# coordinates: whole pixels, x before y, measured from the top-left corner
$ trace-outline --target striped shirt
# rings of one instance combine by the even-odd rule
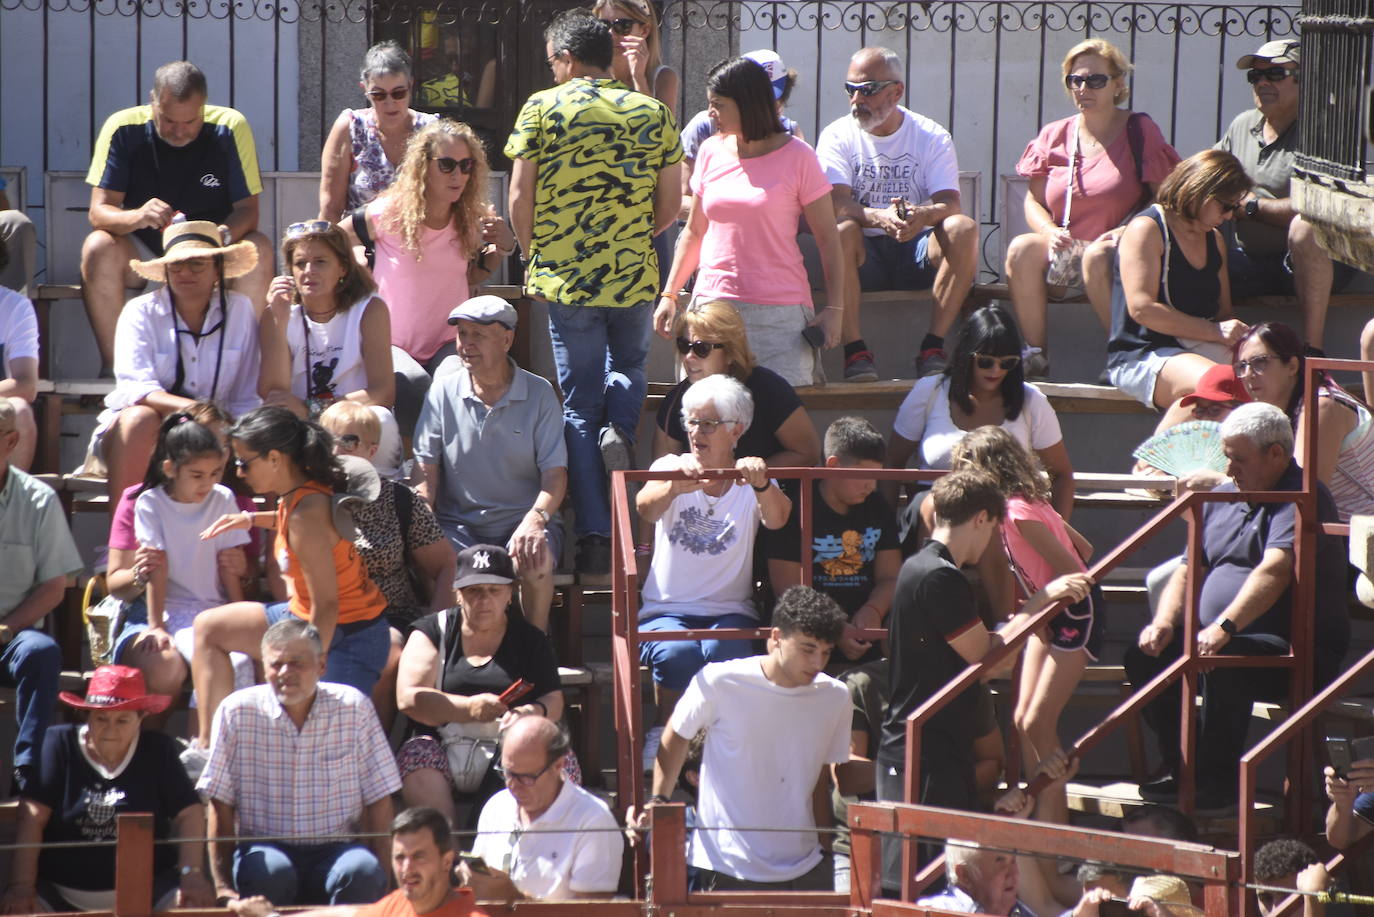
[[[400,789],[399,773],[370,701],[360,691],[345,685],[321,682],[304,725],[298,730],[268,685],[259,685],[234,692],[221,705],[214,717],[209,763],[196,788],[213,799],[236,807],[239,836],[337,837],[355,830],[364,807]]]

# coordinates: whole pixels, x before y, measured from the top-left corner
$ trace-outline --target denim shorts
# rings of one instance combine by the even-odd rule
[[[1153,394],[1158,376],[1168,359],[1183,353],[1194,353],[1216,362],[1230,362],[1230,354],[1226,346],[1212,342],[1185,342],[1189,346],[1179,347],[1164,347],[1131,356],[1130,361],[1108,366],[1108,379],[1112,385],[1152,409],[1156,409]]]
[[[865,291],[884,290],[924,290],[933,287],[937,269],[929,259],[929,241],[934,228],[927,228],[912,239],[900,243],[888,235],[865,235],[865,262],[859,269],[860,288]]]
[[[336,626],[332,642],[327,651],[326,669],[321,680],[351,686],[370,696],[390,653],[389,625],[385,614],[376,618]],[[267,627],[291,616],[287,601],[265,605]]]

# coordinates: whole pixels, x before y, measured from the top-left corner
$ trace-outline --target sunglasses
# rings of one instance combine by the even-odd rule
[[[979,354],[974,354],[975,365],[981,370],[990,370],[996,367],[1005,372],[1009,372],[1018,366],[1021,360],[1021,356],[1011,356],[997,357]]]
[[[1264,80],[1272,83],[1281,82],[1291,76],[1296,76],[1297,71],[1277,65],[1267,68],[1253,68],[1247,71],[1247,80],[1252,85]]]
[[[197,258],[180,261],[172,262],[167,265],[167,271],[174,273],[179,273],[183,272],[193,274],[201,274],[211,267],[211,259],[205,258]]]
[[[389,96],[392,100],[401,101],[407,98],[411,92],[411,87],[408,85],[403,87],[398,87],[390,91],[379,89],[375,89],[369,90],[364,93],[366,97],[375,102],[380,102],[386,100]]]
[[[1105,87],[1112,78],[1109,74],[1096,73],[1088,75],[1068,74],[1065,78],[1065,86],[1070,89],[1077,89],[1085,86],[1090,89],[1099,90]]]
[[[865,97],[870,97],[890,86],[901,81],[897,80],[874,80],[862,82],[855,82],[845,81],[844,88],[846,96],[851,96],[857,93]]]
[[[636,19],[622,17],[613,19],[602,19],[600,20],[608,26],[613,33],[620,36],[626,36],[630,34],[639,23]]]
[[[335,228],[333,224],[326,220],[311,220],[291,224],[287,227],[285,235],[288,240],[306,235],[325,233]]]
[[[234,464],[238,470],[245,471],[250,467],[252,463],[264,457],[260,454],[248,458],[234,457]]]
[[[1247,360],[1241,360],[1234,363],[1234,371],[1237,377],[1242,377],[1252,372],[1256,374],[1263,374],[1272,358],[1270,355],[1263,355]]]
[[[1244,201],[1234,202],[1228,202],[1214,198],[1217,202],[1221,209],[1222,213],[1229,216],[1240,210],[1244,207]]]
[[[685,356],[690,353],[700,359],[704,359],[710,354],[712,350],[724,348],[724,344],[717,342],[708,342],[699,340],[689,341],[685,336],[678,336],[676,340],[676,345],[680,354]]]
[[[474,169],[476,162],[474,158],[468,157],[461,159],[455,159],[451,157],[430,157],[430,161],[435,162],[440,172],[444,174],[450,174],[456,169],[464,175],[470,174]]]

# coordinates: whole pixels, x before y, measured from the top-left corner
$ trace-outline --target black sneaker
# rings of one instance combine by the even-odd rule
[[[608,575],[611,567],[611,542],[607,536],[597,535],[586,535],[579,540],[575,560],[577,573],[592,575]]]
[[[1175,804],[1178,799],[1178,782],[1176,776],[1169,774],[1167,775],[1139,785],[1139,794],[1143,801],[1158,804]]]
[[[633,448],[629,440],[617,426],[610,424],[601,430],[599,437],[599,447],[605,469],[608,476],[616,470],[628,470],[633,468]]]

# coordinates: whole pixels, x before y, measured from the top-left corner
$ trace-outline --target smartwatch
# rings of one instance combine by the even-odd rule
[[[1259,213],[1259,206],[1257,198],[1252,198],[1246,201],[1243,212],[1246,219],[1255,219]]]
[[[1219,627],[1226,633],[1231,636],[1235,636],[1238,632],[1235,622],[1231,619],[1222,617],[1217,621]]]

